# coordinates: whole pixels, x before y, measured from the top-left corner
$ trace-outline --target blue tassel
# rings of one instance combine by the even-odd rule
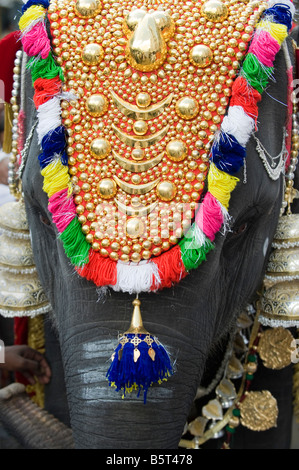
[[[292,15],[290,9],[291,8],[287,5],[278,3],[274,6],[270,8],[269,8],[265,11],[264,16],[265,18],[277,23],[286,25],[289,31],[291,30],[293,22],[292,19]]]
[[[38,5],[42,6],[46,9],[48,9],[50,2],[49,0],[28,0],[28,1],[24,6],[23,4],[22,10],[22,14],[24,14],[27,9],[34,5]]]
[[[211,150],[211,155],[210,159],[216,166],[220,170],[226,173],[230,174],[234,174],[238,172],[243,165],[246,157],[246,148],[240,145],[234,136],[225,133],[221,133],[219,139],[215,140]]]
[[[160,383],[165,380],[173,374],[173,368],[167,352],[154,336],[150,335],[143,327],[140,311],[140,301],[136,298],[133,303],[134,309],[130,329],[119,338],[119,343],[112,357],[112,362],[106,375],[110,386],[116,387],[116,391],[122,391],[124,396],[133,391],[137,391],[138,398],[142,391],[145,404],[149,387],[156,383]]]
[[[41,145],[43,152],[38,157],[40,164],[41,169],[45,168],[49,164],[53,161],[55,155],[61,155],[61,161],[63,165],[67,166],[68,162],[68,157],[65,151],[66,143],[65,130],[63,126],[60,126],[55,129],[44,136],[42,140]]]

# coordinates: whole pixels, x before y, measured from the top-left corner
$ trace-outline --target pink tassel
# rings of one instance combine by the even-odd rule
[[[273,38],[269,32],[265,31],[261,31],[255,35],[251,44],[249,48],[249,53],[253,53],[263,65],[269,67],[273,67],[273,63],[276,55],[280,48],[279,43]]]
[[[48,56],[51,48],[49,39],[43,22],[38,22],[35,26],[26,33],[21,39],[25,53],[30,57],[34,56],[41,55],[42,59],[46,59]]]
[[[215,234],[219,232],[224,220],[220,205],[213,195],[211,193],[207,192],[200,206],[195,219],[198,226],[208,238],[213,242],[215,238]]]
[[[56,193],[50,197],[48,209],[52,214],[53,221],[55,224],[59,232],[62,233],[69,224],[76,216],[76,207],[72,197],[68,198],[67,194],[69,190],[66,188]]]

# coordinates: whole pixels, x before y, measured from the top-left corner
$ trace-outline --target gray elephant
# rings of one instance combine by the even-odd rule
[[[22,184],[36,263],[40,279],[53,310],[52,320],[59,338],[71,428],[77,448],[133,449],[177,449],[198,389],[207,376],[217,371],[235,328],[237,317],[253,298],[262,280],[281,208],[284,194],[284,175],[280,166],[278,178],[273,176],[271,155],[281,156],[279,164],[283,162],[288,95],[287,60],[294,60],[291,39],[285,39],[283,51],[277,53],[273,74],[258,106],[257,131],[246,144],[246,165],[238,167],[234,174],[240,179],[231,196],[229,207],[229,230],[217,232],[214,248],[199,267],[182,276],[181,281],[156,292],[138,291],[144,326],[153,335],[157,336],[168,352],[174,368],[167,381],[149,387],[145,404],[142,395],[118,392],[109,386],[106,375],[119,333],[127,331],[131,318],[136,291],[124,292],[112,287],[104,288],[82,275],[81,266],[76,268],[65,252],[61,235],[54,222],[38,161],[42,150],[38,128],[33,132],[37,116],[33,98],[32,77],[28,68],[23,78],[26,145],[26,160],[23,164]],[[98,1],[80,1],[67,5],[51,2],[50,8],[52,40],[61,65],[65,59],[69,80],[76,81],[76,70],[71,68],[69,47],[80,47],[68,41],[68,30],[73,35],[78,34],[86,46],[83,53],[83,68],[86,90],[93,86],[86,76],[87,69],[95,81],[101,76],[107,87],[109,72],[115,67],[127,73],[128,80],[135,80],[128,70],[134,69],[135,77],[145,77],[137,90],[142,90],[144,101],[148,97],[145,91],[148,80],[155,84],[153,71],[166,71],[175,67],[177,60],[165,62],[168,53],[187,32],[175,8],[169,3],[170,17],[152,5],[154,12],[136,8],[127,18],[124,33],[117,25],[122,23],[114,11],[95,10],[91,19],[90,8],[100,8]],[[117,126],[121,123],[120,113],[125,113],[136,138],[130,161],[125,151],[120,155],[102,140],[91,145],[91,154],[101,162],[112,152],[117,163],[136,173],[136,180],[112,178],[110,169],[95,170],[108,183],[99,188],[104,200],[119,191],[128,191],[136,212],[136,194],[143,194],[143,188],[154,180],[142,180],[137,169],[144,155],[142,147],[147,130],[144,109],[154,117],[155,110],[139,98],[139,109],[128,99],[124,87],[122,99],[113,91],[117,88],[115,80],[109,89],[108,112],[112,105],[119,111],[112,123],[100,118],[107,112],[105,99],[98,107],[92,100],[86,105],[89,113],[98,119],[97,130],[103,136],[113,135],[111,142],[122,141],[126,128]],[[193,46],[189,74],[199,68],[197,77],[201,77],[215,58]],[[192,106],[195,95],[191,85],[187,97],[192,103],[175,109],[187,126],[198,113]],[[101,14],[102,24],[95,23],[100,35],[107,34],[101,45],[95,40],[89,49],[83,29],[99,19]],[[225,11],[232,11],[234,2],[216,2],[218,27],[228,28]],[[153,140],[160,131],[158,149],[175,136],[162,119],[162,126],[152,130]],[[206,17],[198,5],[193,4],[193,27],[204,34],[200,24],[206,24]],[[150,55],[144,54],[142,40],[150,28],[155,30],[156,38]],[[167,148],[169,160],[177,158],[176,172],[186,150]],[[155,188],[165,202],[172,199],[173,184],[168,182],[168,187]],[[116,45],[109,48],[109,35],[104,28],[114,18]],[[74,112],[70,116],[65,106],[62,112],[64,119],[75,119],[74,125],[81,125]],[[77,145],[82,154],[82,139],[74,140],[69,132],[68,145]],[[127,68],[121,66],[123,44],[127,44],[126,54]],[[104,61],[112,63],[112,68],[108,70],[101,68]],[[82,79],[74,90],[80,95],[83,85]],[[131,145],[132,130],[122,148]],[[46,1],[27,3],[43,8]],[[192,124],[186,131],[192,143]],[[218,44],[222,34],[214,30]],[[114,132],[103,134],[105,125]],[[173,36],[173,19],[178,36]],[[64,40],[58,42],[61,27]],[[211,15],[209,27],[216,22]],[[244,2],[235,2],[241,10]],[[223,94],[221,103],[229,103]],[[160,162],[159,149],[154,155]],[[118,55],[114,54],[113,47],[119,48]],[[73,168],[71,175],[76,178],[77,172]],[[69,150],[68,157],[73,158],[74,152]],[[173,94],[179,90],[170,85]],[[77,191],[77,202],[83,195]],[[77,21],[69,25],[77,13]],[[97,75],[98,63],[102,74]],[[64,88],[65,100],[69,89]],[[205,2],[207,9],[213,2]],[[196,128],[202,135],[204,128]],[[243,162],[243,153],[237,156]],[[55,393],[50,384],[49,393]],[[137,115],[138,126],[133,122]],[[49,110],[48,120],[53,119]],[[257,6],[252,3],[252,12]],[[88,114],[85,110],[81,119]],[[103,256],[108,257],[104,248]]]

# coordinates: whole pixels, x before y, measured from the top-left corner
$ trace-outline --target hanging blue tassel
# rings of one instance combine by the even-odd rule
[[[237,173],[243,165],[246,157],[246,148],[240,145],[234,136],[222,132],[220,135],[218,140],[215,140],[211,150],[211,155],[210,159],[217,167],[220,170],[231,175]]]
[[[50,2],[49,0],[28,0],[26,4],[22,6],[22,14],[24,14],[26,10],[30,8],[30,7],[35,5],[39,6],[39,5],[44,7],[46,10],[49,6]]]
[[[147,393],[150,386],[155,383],[160,383],[165,380],[173,374],[173,368],[168,354],[165,349],[158,341],[155,337],[151,335],[144,329],[140,312],[140,301],[136,298],[133,303],[134,309],[130,329],[119,338],[119,343],[112,357],[112,362],[106,376],[110,385],[116,388],[116,391],[122,391],[124,396],[129,393],[135,390],[138,397],[143,391],[144,403],[146,402]]]

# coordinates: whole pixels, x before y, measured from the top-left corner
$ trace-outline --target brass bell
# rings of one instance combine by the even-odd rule
[[[25,208],[24,201],[21,199],[0,206],[0,314],[5,317],[24,316],[28,316],[32,317],[50,311],[50,306],[38,277],[35,266]]]
[[[295,247],[293,248],[282,248],[274,250],[271,254],[268,262],[267,269],[265,277],[268,280],[275,282],[289,281],[292,280],[299,279],[299,249]]]
[[[291,281],[276,283],[269,288],[265,290],[259,301],[259,316],[258,318],[259,322],[265,326],[275,327],[282,326],[286,328],[299,326],[299,285],[298,281],[295,280]]]
[[[280,217],[278,223],[274,239],[272,244],[273,248],[284,248],[299,247],[299,214],[292,214],[292,213]]]

